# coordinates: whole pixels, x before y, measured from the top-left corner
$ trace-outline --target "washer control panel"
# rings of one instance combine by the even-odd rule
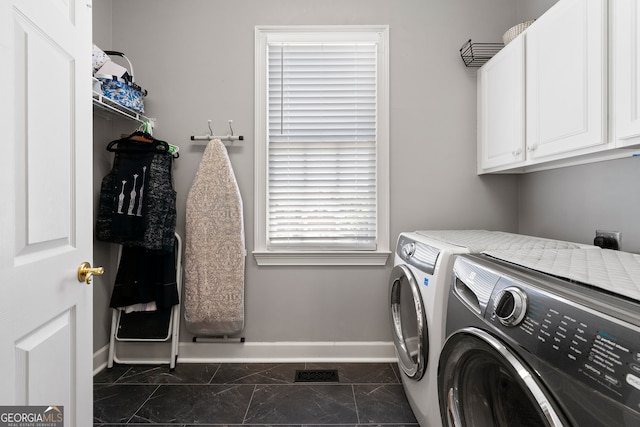
[[[422,271],[432,275],[435,270],[435,266],[438,259],[439,251],[437,248],[428,245],[414,240],[404,235],[400,235],[397,245],[396,252],[400,257],[405,262],[416,267]]]
[[[537,287],[529,286],[502,276],[496,285],[484,316],[496,329],[542,360],[637,412],[640,412],[640,327]]]

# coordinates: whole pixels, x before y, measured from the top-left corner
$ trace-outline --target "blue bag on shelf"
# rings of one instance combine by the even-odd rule
[[[96,78],[101,81],[101,86],[104,96],[123,106],[138,112],[140,113],[144,113],[144,96],[146,96],[146,91],[137,85],[126,81],[127,80],[114,76],[110,76],[96,75]]]
[[[110,99],[125,107],[140,113],[144,113],[144,98],[148,93],[134,82],[133,66],[131,62],[123,53],[115,51],[104,51],[104,53],[110,56],[119,56],[125,59],[129,66],[129,70],[109,60],[104,63],[94,76],[100,81],[103,94]]]

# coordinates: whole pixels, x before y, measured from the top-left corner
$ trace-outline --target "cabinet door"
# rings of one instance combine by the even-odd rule
[[[526,36],[526,73],[527,77],[526,118],[527,158],[536,160],[557,154],[569,152],[606,143],[606,33],[606,0],[561,0],[528,29]]]
[[[488,62],[478,72],[478,114],[479,162],[478,173],[503,166],[511,166],[524,160],[524,139],[525,135],[524,114],[524,35],[515,39]]]
[[[613,4],[614,22],[612,31],[614,39],[613,48],[613,79],[615,90],[614,94],[615,116],[615,135],[618,146],[626,146],[640,143],[640,34],[638,25],[640,21],[640,7],[637,0],[616,0]]]

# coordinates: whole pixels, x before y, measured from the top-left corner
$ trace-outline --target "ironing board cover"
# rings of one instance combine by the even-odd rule
[[[546,250],[538,248],[525,248],[513,251],[503,251],[497,250],[483,252],[495,258],[548,274],[583,283],[632,299],[640,301],[640,255],[626,252],[595,248],[591,249],[564,249]]]
[[[184,275],[184,316],[187,330],[197,336],[213,336],[239,333],[244,327],[244,269],[246,252],[244,238],[242,200],[226,148],[220,140],[215,139],[209,142],[205,150],[191,189],[188,194],[186,206],[186,226]]]
[[[511,250],[525,248],[552,249],[561,249],[587,247],[588,245],[537,237],[498,231],[478,230],[421,230],[416,233],[432,239],[467,248],[470,253],[479,253],[486,250]]]

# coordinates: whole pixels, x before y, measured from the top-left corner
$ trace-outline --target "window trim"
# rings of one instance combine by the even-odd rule
[[[364,26],[255,26],[255,33],[255,175],[254,190],[255,194],[254,219],[254,257],[259,265],[385,265],[390,254],[389,197],[389,29],[388,25]],[[268,128],[267,118],[268,114],[267,47],[267,42],[291,40],[294,35],[298,41],[337,36],[340,41],[349,40],[360,40],[372,33],[377,33],[379,46],[377,94],[380,101],[377,105],[377,148],[376,152],[377,190],[377,249],[373,251],[369,250],[357,251],[352,250],[340,251],[304,250],[276,250],[267,248],[267,222],[268,148],[266,144]]]

